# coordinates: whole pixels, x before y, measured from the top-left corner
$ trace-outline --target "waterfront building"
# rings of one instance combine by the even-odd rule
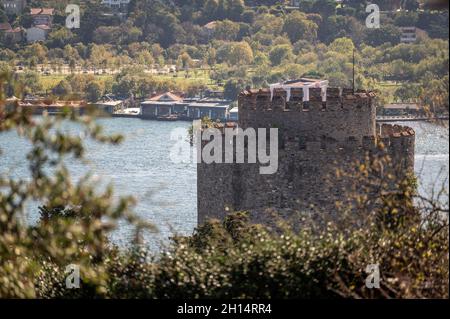
[[[238,107],[236,107],[232,108],[229,112],[229,115],[228,120],[234,122],[238,122],[239,118],[238,114],[239,112]]]
[[[116,100],[107,98],[99,101],[94,104],[94,105],[97,109],[98,110],[104,113],[111,115],[117,112],[122,111],[123,111],[124,107],[124,101],[122,100]]]
[[[426,115],[425,109],[420,107],[421,106],[416,103],[393,103],[385,105],[383,108],[379,108],[377,111],[378,115],[383,116],[402,116],[409,115],[418,116],[422,116]]]
[[[207,117],[213,120],[227,121],[230,107],[230,101],[214,98],[194,98],[186,99],[180,96],[170,92],[162,94],[141,103],[141,116],[145,119],[161,119],[170,117],[171,119],[192,120]]]
[[[125,103],[123,99],[120,99],[114,96],[110,95],[106,95],[102,96],[102,98],[93,104],[99,111],[110,115],[114,114],[114,113],[123,111],[125,107]]]
[[[79,115],[83,115],[85,111],[86,105],[85,101],[58,101],[35,97],[26,97],[21,101],[14,101],[17,106],[25,110],[29,110],[35,115],[40,115],[44,114],[53,115],[61,114],[67,107]]]

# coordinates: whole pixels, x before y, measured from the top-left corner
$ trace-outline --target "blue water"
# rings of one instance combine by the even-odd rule
[[[119,133],[125,136],[125,142],[117,146],[102,144],[86,140],[87,150],[87,164],[72,160],[67,161],[72,176],[75,181],[90,171],[101,187],[111,183],[114,187],[116,198],[131,195],[135,197],[138,203],[134,210],[140,217],[156,225],[158,229],[158,233],[147,234],[146,239],[153,248],[157,248],[171,236],[175,234],[186,235],[191,234],[197,223],[197,181],[195,164],[175,164],[169,159],[170,150],[175,142],[170,140],[170,132],[177,127],[185,130],[187,136],[190,123],[184,122],[168,122],[144,121],[137,119],[102,119],[98,121],[104,128],[106,133]],[[27,178],[29,173],[25,156],[29,148],[29,144],[14,132],[0,134],[0,148],[2,152],[0,158],[0,174],[6,173],[15,178]],[[123,244],[132,239],[134,234],[132,228],[121,224],[113,236],[114,241]],[[30,203],[27,213],[28,222],[34,223],[38,217],[37,210],[38,203]],[[78,128],[70,124],[67,130],[73,134],[77,134]]]
[[[415,171],[419,181],[419,191],[422,196],[429,199],[433,198],[441,203],[444,207],[448,207],[449,203],[449,136],[448,121],[444,127],[425,122],[410,122],[398,124],[412,127],[416,132],[416,144]],[[440,192],[444,189],[444,192]]]
[[[197,218],[196,164],[175,164],[169,158],[170,151],[175,142],[170,140],[170,133],[173,129],[180,128],[187,130],[191,123],[183,122],[168,122],[144,121],[137,119],[102,119],[98,121],[104,128],[107,133],[122,133],[125,137],[125,142],[119,146],[103,145],[86,140],[88,146],[87,163],[69,161],[70,173],[76,179],[91,171],[101,186],[112,182],[117,197],[131,194],[139,201],[134,210],[140,217],[158,226],[158,233],[146,235],[146,239],[152,248],[158,249],[162,243],[167,242],[167,238],[175,234],[190,235],[196,226]],[[449,158],[448,129],[428,123],[399,123],[411,126],[417,131],[416,162],[416,171],[420,180],[420,192],[426,196],[430,196],[444,185],[448,188]],[[0,174],[7,174],[15,178],[26,178],[29,174],[25,157],[29,147],[28,143],[14,132],[0,134]],[[133,238],[133,230],[125,225],[119,225],[113,236],[114,241],[123,244]],[[32,223],[37,220],[37,203],[30,203],[27,213],[27,220]],[[67,130],[78,135],[77,127],[69,126]]]

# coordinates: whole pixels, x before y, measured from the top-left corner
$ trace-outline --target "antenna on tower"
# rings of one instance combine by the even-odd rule
[[[353,49],[353,72],[352,81],[352,85],[353,95],[355,92],[355,49]]]

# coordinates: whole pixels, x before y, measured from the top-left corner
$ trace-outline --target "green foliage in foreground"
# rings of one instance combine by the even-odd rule
[[[159,259],[151,259],[145,250],[136,248],[126,252],[111,250],[101,265],[93,265],[90,270],[105,276],[105,286],[94,286],[90,282],[83,283],[83,289],[70,291],[64,287],[63,269],[47,264],[36,291],[40,297],[49,298],[97,297],[104,298],[340,298],[439,298],[448,297],[448,255],[447,226],[436,220],[427,226],[411,221],[394,231],[377,227],[343,231],[331,224],[319,234],[311,228],[305,228],[299,234],[286,229],[282,232],[275,233],[259,226],[249,224],[246,213],[232,215],[223,223],[211,222],[197,230],[192,237],[175,239],[169,249]],[[367,264],[379,263],[382,277],[381,289],[368,290],[365,285]]]

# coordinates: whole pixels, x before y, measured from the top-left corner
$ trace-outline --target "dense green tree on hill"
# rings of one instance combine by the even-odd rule
[[[64,27],[60,27],[62,28],[57,28],[53,29],[51,33],[50,33],[46,42],[47,47],[52,48],[62,48],[69,44],[77,43],[76,42],[77,38],[75,34],[73,33],[68,29]]]
[[[87,85],[85,89],[86,95],[87,100],[91,102],[96,102],[100,99],[103,94],[103,88],[101,84],[97,81],[92,81]]]
[[[8,22],[8,17],[4,11],[3,8],[0,8],[0,23],[3,23]]]
[[[293,44],[299,40],[304,39],[309,41],[313,41],[317,38],[318,26],[313,22],[307,19],[307,16],[303,13],[295,11],[288,15],[284,23],[283,28],[283,32],[286,32],[290,39]]]
[[[96,2],[89,2],[83,12],[80,23],[80,29],[75,30],[85,44],[93,42],[94,33],[92,32],[101,26],[107,26],[116,25],[121,21],[117,18],[113,17],[104,15],[105,11],[105,7]]]
[[[402,34],[400,30],[396,27],[391,25],[383,25],[379,28],[369,29],[366,33],[365,41],[368,45],[375,46],[379,46],[386,43],[390,43],[393,47],[394,46],[400,43],[400,39]]]
[[[225,83],[224,88],[224,95],[225,99],[231,100],[235,100],[236,98],[239,94],[241,92],[245,89],[245,82],[241,79],[231,79]]]
[[[390,80],[413,82],[424,77],[427,72],[436,77],[448,75],[441,70],[446,63],[445,57],[448,53],[448,41],[429,40],[426,33],[432,38],[444,38],[448,33],[448,11],[395,11],[382,13],[382,29],[372,30],[364,26],[366,1],[347,0],[340,7],[327,0],[304,0],[299,10],[282,10],[286,1],[264,1],[216,0],[174,1],[152,0],[133,0],[129,7],[129,14],[123,20],[111,14],[111,11],[95,2],[82,4],[82,29],[69,31],[59,24],[64,22],[63,1],[59,4],[53,31],[45,43],[28,45],[19,44],[0,50],[0,60],[6,61],[12,66],[40,71],[49,68],[57,73],[65,63],[73,73],[80,68],[93,68],[97,73],[106,68],[117,69],[135,66],[148,68],[174,64],[186,53],[193,60],[200,60],[196,65],[211,66],[212,89],[216,89],[231,79],[242,77],[255,86],[265,86],[269,83],[284,78],[299,77],[305,73],[316,72],[340,85],[345,85],[351,75],[351,51],[336,50],[334,40],[342,38],[351,39],[356,48],[358,64],[357,75],[369,84]],[[156,90],[179,86],[195,92],[194,81],[175,81],[175,77],[147,83],[138,75],[134,80],[133,92],[139,96],[151,86]],[[399,44],[400,34],[399,26],[406,26],[410,24],[415,25],[426,32],[419,31],[418,41],[413,44]],[[12,25],[17,26],[26,21],[31,24],[30,15],[21,15]],[[100,80],[110,93],[113,82],[123,79]],[[53,1],[34,1],[35,6],[53,6]],[[215,20],[215,28],[207,30],[203,25]],[[414,5],[414,1],[402,1],[404,7]],[[387,1],[381,1],[382,9],[390,8]],[[80,94],[75,84],[70,81],[74,91]],[[385,93],[393,98],[395,90]],[[182,69],[187,65],[180,60],[179,64]],[[63,79],[58,77],[57,84]]]
[[[417,26],[418,20],[419,20],[419,16],[417,12],[401,12],[397,14],[396,13],[394,20],[395,25],[399,27],[406,27]]]
[[[322,24],[319,30],[319,39],[325,43],[331,43],[334,39],[344,37],[348,37],[352,38],[354,42],[360,44],[364,39],[364,33],[366,29],[361,22],[354,17],[348,16],[335,15],[327,18]]]
[[[422,93],[420,88],[417,84],[405,83],[397,89],[396,90],[394,94],[396,100],[402,102],[417,102]]]
[[[284,62],[285,63],[293,58],[293,54],[291,45],[283,44],[282,45],[278,45],[272,48],[270,52],[269,53],[269,57],[271,62],[273,66],[277,66],[283,63]]]
[[[223,21],[218,21],[216,24],[214,32],[214,38],[218,40],[231,41],[235,41],[238,39],[240,28],[239,24],[231,21],[229,20],[225,20]]]
[[[43,87],[40,81],[40,77],[38,73],[33,71],[29,71],[31,72],[20,73],[22,74],[16,74],[15,79],[15,81],[17,89],[24,92],[24,94],[35,94],[41,92],[42,92]]]
[[[70,95],[72,92],[72,88],[70,84],[67,80],[61,80],[63,81],[59,82],[57,86],[52,89],[52,93],[58,96],[60,96],[64,97]]]
[[[236,21],[241,21],[242,17],[242,15],[245,9],[245,5],[243,0],[231,0],[229,1],[228,14],[230,19]]]
[[[325,19],[336,14],[336,1],[334,0],[315,0],[312,5],[311,8],[311,12],[317,13],[319,14]]]
[[[244,41],[242,42],[233,43],[230,48],[230,52],[228,54],[227,58],[227,62],[231,65],[246,65],[250,64],[253,60],[253,56],[254,58],[253,52],[251,48],[247,42]]]
[[[447,39],[449,38],[449,16],[448,10],[443,12],[445,13],[434,11],[419,11],[419,20],[417,24],[418,27],[424,30],[426,30],[430,37],[434,38]]]

